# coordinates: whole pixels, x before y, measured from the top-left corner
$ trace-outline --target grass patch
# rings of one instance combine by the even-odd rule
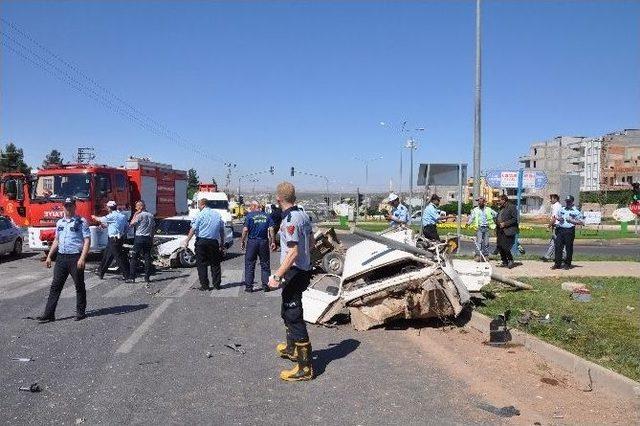
[[[568,279],[522,279],[535,287],[533,291],[500,291],[497,298],[486,300],[484,306],[479,307],[479,311],[491,317],[510,309],[513,315],[509,321],[511,327],[520,329],[582,357],[609,368],[634,380],[640,380],[640,306],[639,301],[640,279],[630,277],[616,277],[614,278],[579,278],[574,280],[586,284],[592,295],[592,301],[583,303],[574,301],[569,292],[561,290],[561,283]],[[543,317],[550,314],[550,324],[541,324],[535,317],[526,326],[517,322],[525,310],[535,310]],[[625,308],[629,305],[636,309],[630,311]]]

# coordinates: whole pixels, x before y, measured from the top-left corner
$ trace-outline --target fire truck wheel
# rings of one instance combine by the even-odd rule
[[[341,275],[343,271],[344,265],[344,258],[338,254],[333,252],[330,252],[325,255],[322,260],[322,267],[325,271],[325,272],[330,274]]]
[[[21,238],[17,238],[14,244],[13,250],[12,253],[13,256],[19,256],[22,252],[23,247],[23,243]]]
[[[196,262],[196,258],[194,253],[190,250],[186,249],[188,250],[182,250],[179,254],[178,258],[179,256],[180,265],[185,268],[188,268],[195,267]]]

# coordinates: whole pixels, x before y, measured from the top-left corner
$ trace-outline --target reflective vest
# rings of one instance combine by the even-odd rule
[[[486,205],[484,209],[485,212],[487,225],[489,229],[495,229],[496,227],[493,214],[491,213],[493,212],[491,208]],[[480,227],[480,219],[481,213],[479,208],[475,207],[472,212],[474,215],[474,220],[473,225],[476,230]]]

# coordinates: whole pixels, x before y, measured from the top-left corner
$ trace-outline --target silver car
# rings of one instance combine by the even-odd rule
[[[14,224],[8,217],[0,216],[0,255],[10,254],[18,257],[22,252],[22,248],[23,240],[21,234],[21,229]]]

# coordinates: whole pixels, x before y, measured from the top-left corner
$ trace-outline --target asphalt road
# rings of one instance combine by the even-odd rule
[[[201,293],[190,288],[196,285],[195,270],[160,270],[147,290],[142,283],[125,284],[112,274],[102,281],[87,272],[88,318],[80,322],[73,321],[76,294],[68,281],[57,311],[57,322],[41,325],[25,317],[41,314],[52,274],[36,256],[25,254],[20,260],[4,259],[0,267],[0,423],[7,424],[75,423],[84,421],[88,424],[157,423],[206,424],[401,424],[496,423],[501,418],[476,407],[486,402],[482,396],[469,393],[466,386],[426,360],[422,352],[400,334],[377,332],[355,332],[349,324],[336,328],[310,327],[317,380],[304,383],[285,383],[278,380],[279,370],[290,367],[290,362],[276,357],[273,347],[283,338],[279,292],[245,294],[241,286],[243,258],[235,249],[223,265],[223,291]],[[18,388],[38,381],[41,393],[21,392]],[[224,345],[240,343],[246,354],[237,353]],[[14,357],[33,358],[30,362],[17,362]]]

